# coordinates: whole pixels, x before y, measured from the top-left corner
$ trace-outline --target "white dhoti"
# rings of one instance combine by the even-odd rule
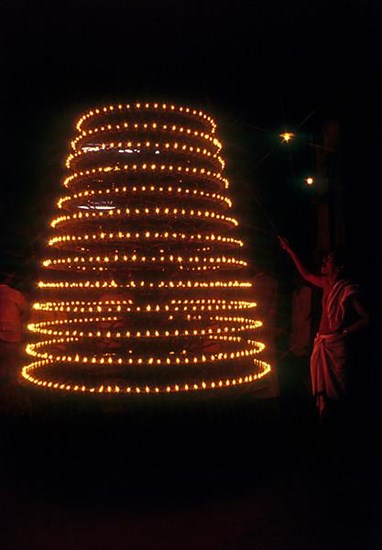
[[[315,339],[310,362],[310,366],[312,386],[312,393],[318,402],[321,396],[324,400],[329,399],[337,400],[341,399],[346,395],[347,389],[347,378],[346,374],[347,352],[345,338],[339,334],[318,334]]]

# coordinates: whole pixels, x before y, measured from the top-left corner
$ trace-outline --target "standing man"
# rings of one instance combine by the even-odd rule
[[[10,413],[19,412],[23,409],[22,399],[20,395],[17,379],[17,373],[20,354],[20,345],[22,341],[24,326],[28,313],[28,304],[26,299],[21,292],[12,287],[12,279],[9,275],[1,279],[0,286],[0,412]]]
[[[359,298],[359,288],[344,276],[344,260],[339,250],[335,250],[328,253],[323,257],[320,275],[312,274],[305,268],[296,254],[291,248],[286,239],[279,237],[280,245],[290,256],[301,276],[307,281],[323,290],[322,301],[322,313],[318,332],[315,339],[310,361],[312,389],[320,420],[332,419],[348,393],[349,341],[353,335],[369,323],[369,316]]]

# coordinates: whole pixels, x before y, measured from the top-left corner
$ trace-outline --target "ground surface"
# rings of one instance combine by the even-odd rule
[[[194,404],[188,407],[147,408],[141,407],[122,413],[111,409],[101,414],[99,410],[80,414],[71,407],[58,410],[41,407],[30,419],[3,419],[1,461],[2,550],[116,549],[287,550],[377,549],[376,459],[371,430],[364,430],[364,419],[355,427],[344,454],[329,453],[318,449],[310,400],[287,393],[288,398],[279,400],[257,400],[247,395],[225,403]]]

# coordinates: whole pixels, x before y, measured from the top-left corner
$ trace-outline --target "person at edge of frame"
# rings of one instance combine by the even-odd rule
[[[354,335],[358,333],[369,324],[369,315],[361,299],[360,288],[348,277],[347,270],[345,251],[340,248],[329,251],[323,255],[320,274],[316,275],[307,270],[296,253],[285,238],[279,237],[280,246],[287,252],[301,276],[309,283],[322,289],[322,311],[318,331],[315,338],[310,359],[310,370],[312,391],[318,414],[319,423],[322,429],[323,445],[332,446],[338,446],[346,431],[346,420],[349,402],[350,374],[352,357],[351,346]]]

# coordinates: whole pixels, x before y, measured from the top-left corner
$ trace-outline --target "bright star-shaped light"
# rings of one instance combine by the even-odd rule
[[[288,132],[286,131],[280,134],[281,139],[282,137],[282,142],[286,142],[286,143],[290,142],[295,135],[293,132]]]

